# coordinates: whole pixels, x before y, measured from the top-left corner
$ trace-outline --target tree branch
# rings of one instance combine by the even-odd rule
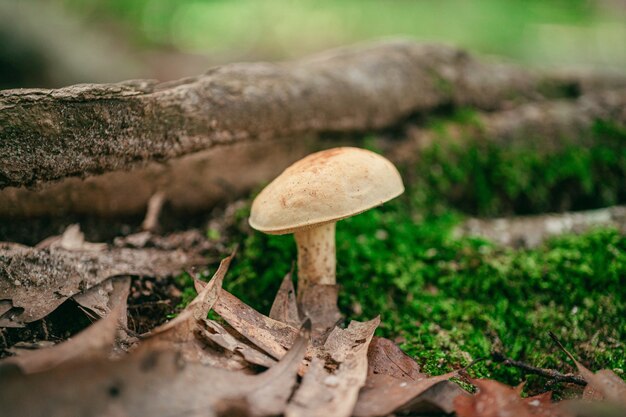
[[[438,45],[426,45],[405,41],[395,41],[363,47],[342,49],[292,63],[280,64],[257,63],[228,65],[214,68],[202,76],[161,84],[146,80],[104,85],[78,85],[56,90],[25,89],[0,92],[0,187],[28,185],[70,176],[82,176],[127,168],[149,160],[166,160],[221,144],[238,141],[324,131],[356,131],[386,127],[414,112],[425,111],[444,105],[466,105],[488,110],[499,108],[514,99],[533,99],[548,95],[565,96],[584,85],[567,78],[542,77],[511,66],[481,62],[456,49]],[[607,84],[623,84],[623,79]]]
[[[564,374],[552,369],[539,368],[519,361],[508,358],[499,352],[492,352],[492,359],[494,362],[509,366],[513,366],[526,372],[548,378],[556,382],[572,383],[583,386],[587,386],[587,382],[583,378],[570,374]]]

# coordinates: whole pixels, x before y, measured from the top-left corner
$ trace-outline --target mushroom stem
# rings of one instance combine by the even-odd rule
[[[297,231],[294,234],[298,249],[298,295],[300,296],[310,285],[336,285],[336,279],[335,222],[330,222],[319,226]]]

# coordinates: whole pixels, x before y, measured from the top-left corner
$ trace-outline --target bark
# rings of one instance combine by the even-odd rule
[[[48,215],[61,217],[70,214],[91,215],[113,217],[145,213],[150,197],[158,192],[164,193],[166,207],[178,213],[198,212],[205,210],[221,202],[230,201],[250,191],[253,187],[278,175],[285,167],[306,155],[316,147],[312,138],[266,140],[219,147],[196,153],[164,163],[153,162],[140,169],[128,171],[116,171],[83,179],[74,177],[55,182],[44,183],[34,189],[23,187],[10,187],[0,190],[0,218],[30,218]]]
[[[316,149],[344,145],[363,145],[358,140],[348,138],[320,141],[310,136],[305,137],[264,140],[214,148],[170,161],[165,164],[153,162],[141,169],[112,172],[84,179],[70,178],[40,185],[37,189],[10,187],[0,190],[0,218],[26,218],[47,215],[61,216],[69,214],[81,214],[105,216],[117,216],[143,213],[149,199],[155,193],[161,191],[165,194],[168,206],[176,212],[198,212],[209,208],[220,202],[231,200],[248,192],[260,183],[271,180],[290,164]],[[589,130],[597,119],[604,119],[620,125],[626,125],[626,88],[617,90],[587,93],[574,100],[553,100],[520,104],[510,109],[478,113],[476,123],[468,125],[447,124],[446,139],[462,142],[470,135],[497,143],[503,146],[538,144],[543,151],[550,151],[572,141],[582,144],[589,138]],[[402,165],[416,161],[423,149],[442,139],[441,133],[431,129],[409,126],[405,140],[382,140],[377,144],[391,160]]]
[[[0,91],[0,187],[28,185],[73,176],[82,176],[123,169],[151,160],[161,161],[206,149],[216,145],[238,141],[324,131],[358,131],[386,127],[415,112],[431,110],[446,105],[472,106],[487,110],[504,107],[514,99],[536,99],[546,95],[567,95],[586,85],[565,77],[545,77],[507,65],[480,62],[459,50],[439,45],[425,45],[403,40],[364,47],[342,49],[292,63],[276,64],[260,63],[236,64],[213,68],[204,75],[163,84],[143,80],[104,85],[78,85],[56,90],[29,89]],[[621,78],[607,84],[624,83]]]

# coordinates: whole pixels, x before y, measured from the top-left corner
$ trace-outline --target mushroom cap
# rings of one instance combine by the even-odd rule
[[[385,158],[368,150],[350,147],[340,147],[326,150],[309,155],[290,166],[257,195],[252,205],[249,223],[254,229],[271,234],[285,234],[335,221],[355,215],[392,199],[403,193],[404,188],[400,174],[393,164]]]

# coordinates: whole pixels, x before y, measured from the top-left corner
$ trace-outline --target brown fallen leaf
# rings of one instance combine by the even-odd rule
[[[179,251],[164,251],[153,249],[123,249],[115,248],[104,250],[69,250],[51,247],[44,249],[37,249],[13,243],[0,243],[0,300],[11,302],[11,308],[7,311],[5,302],[2,309],[5,313],[0,316],[0,327],[22,327],[26,324],[44,317],[54,310],[67,299],[93,287],[114,276],[134,275],[159,277],[173,275],[188,266],[203,263],[203,257]]]
[[[221,325],[213,320],[206,320],[202,323],[207,327],[200,332],[202,336],[210,340],[224,349],[231,352],[240,354],[248,363],[263,366],[269,368],[275,364],[276,360],[259,350],[236,338]]]
[[[444,375],[431,377],[425,377],[415,380],[404,380],[383,374],[378,374],[367,378],[366,384],[360,392],[353,414],[358,417],[365,417],[386,416],[393,413],[431,414],[448,414],[454,412],[454,399],[460,395],[468,395],[459,386],[448,380],[456,374],[452,373]]]
[[[598,371],[594,373],[579,362],[563,345],[553,333],[550,333],[551,338],[556,342],[558,346],[575,364],[581,375],[588,383],[583,392],[583,398],[590,400],[605,400],[619,404],[626,408],[626,382],[612,371],[607,369]]]
[[[206,283],[195,299],[176,317],[170,321],[156,328],[139,344],[138,349],[149,351],[172,349],[180,352],[187,362],[198,362],[208,365],[234,370],[241,370],[249,368],[249,364],[239,355],[227,351],[216,349],[207,343],[204,333],[207,327],[205,321],[209,311],[214,307],[221,290],[222,282],[231,262],[233,255],[222,260],[218,269],[210,281]]]
[[[116,295],[114,302],[108,315],[66,341],[51,347],[28,351],[16,356],[10,357],[0,362],[0,364],[16,364],[23,372],[27,374],[45,371],[71,361],[84,360],[106,356],[112,352],[119,326],[126,320],[126,300],[130,286],[130,278],[125,278],[115,281]]]
[[[385,416],[389,414],[398,412],[407,413],[450,413],[454,411],[453,401],[456,396],[466,394],[459,386],[449,381],[450,378],[456,376],[456,372],[430,378],[425,374],[421,373],[418,364],[388,339],[373,337],[368,352],[368,374],[365,386],[361,389],[353,415],[362,417]]]
[[[420,372],[420,368],[416,361],[407,355],[392,341],[388,339],[379,337],[373,337],[368,350],[368,377],[372,375],[379,374],[388,375],[403,380],[419,380],[428,376]]]
[[[359,391],[364,384],[367,376],[367,351],[374,332],[380,322],[379,317],[367,322],[360,322],[352,321],[346,329],[341,329],[337,327],[331,332],[323,346],[316,348],[316,355],[312,360],[308,371],[304,376],[300,386],[287,406],[285,415],[289,417],[312,416],[330,416],[339,417],[352,415]]]
[[[288,349],[292,346],[298,334],[298,330],[296,328],[265,316],[244,303],[236,297],[228,292],[222,289],[213,309],[218,314],[231,326],[239,333],[255,345],[274,358],[279,359],[283,357]],[[194,279],[195,286],[197,291],[201,291],[207,284],[195,278]]]
[[[120,293],[120,282],[127,282],[130,288],[130,277],[115,277],[107,280],[84,292],[72,297],[79,305],[94,313],[99,317],[103,317],[109,314],[113,306],[120,302],[119,297],[122,296],[128,297],[128,294]],[[120,322],[123,327],[127,327],[127,318],[125,314],[124,316],[120,318]]]
[[[296,341],[292,348],[284,358],[266,372],[255,376],[185,361],[180,354],[170,349],[163,351],[139,349],[116,361],[102,359],[81,363],[72,363],[33,375],[25,375],[6,369],[0,373],[0,410],[7,416],[53,417],[78,416],[207,416],[225,415],[262,416],[282,414],[297,380],[297,369],[304,356],[309,337],[306,331]]]
[[[285,276],[278,291],[270,310],[269,316],[270,318],[294,327],[298,327],[302,321],[298,309],[296,298],[296,293],[293,285],[292,276],[293,269]]]
[[[548,394],[523,399],[520,397],[521,387],[511,387],[493,380],[483,379],[477,379],[471,381],[480,391],[473,396],[460,396],[455,399],[454,404],[455,410],[458,417],[508,417],[512,416],[519,417],[567,417],[572,416],[566,410],[556,404],[552,403]]]

